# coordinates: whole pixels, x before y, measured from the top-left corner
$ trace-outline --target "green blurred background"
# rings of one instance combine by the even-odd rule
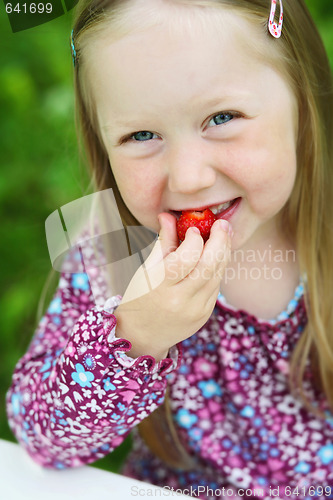
[[[69,34],[71,29],[72,13],[67,14],[46,24],[13,34],[7,17],[3,10],[0,16],[0,153],[0,209],[1,217],[0,234],[1,288],[0,305],[1,315],[0,338],[0,438],[15,441],[7,424],[4,401],[6,392],[11,382],[11,376],[18,359],[24,354],[36,326],[38,304],[51,267],[45,237],[44,223],[49,214],[61,206],[86,194],[88,181],[84,165],[78,154],[75,131],[72,83],[72,64],[69,46]],[[321,32],[333,69],[333,0],[305,0]],[[100,467],[116,471],[130,445],[129,439],[123,446],[108,457],[95,464]],[[50,297],[46,297],[46,307]]]

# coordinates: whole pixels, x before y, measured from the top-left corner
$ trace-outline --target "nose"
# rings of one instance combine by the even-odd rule
[[[186,193],[191,194],[213,186],[216,180],[216,170],[214,166],[214,162],[212,153],[209,148],[205,145],[203,140],[192,141],[184,141],[171,147],[169,152],[168,163],[168,187],[171,192]]]

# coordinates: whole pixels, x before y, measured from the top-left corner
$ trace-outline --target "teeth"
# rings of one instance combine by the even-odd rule
[[[222,204],[220,204],[217,206],[209,209],[214,213],[212,214],[216,215],[221,212],[227,209],[232,204],[233,200],[230,201]]]

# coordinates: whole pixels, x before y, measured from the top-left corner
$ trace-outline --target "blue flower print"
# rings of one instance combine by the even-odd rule
[[[203,434],[203,430],[197,427],[193,427],[195,428],[190,429],[188,433],[190,438],[194,440],[195,441],[197,441],[201,439]]]
[[[294,470],[299,473],[306,474],[310,471],[311,467],[309,466],[311,465],[306,462],[302,461],[298,463]]]
[[[94,369],[96,365],[96,363],[92,355],[90,354],[86,354],[84,358],[83,362],[86,367],[86,368],[90,369]]]
[[[120,419],[121,418],[120,415],[119,415],[115,413],[114,412],[111,416],[111,420],[112,419],[116,421]]]
[[[179,373],[185,374],[189,373],[190,370],[188,366],[184,364],[182,364],[179,368]]]
[[[29,444],[29,439],[27,434],[24,429],[23,431],[22,429],[21,434],[21,439],[27,444]]]
[[[80,384],[81,387],[91,387],[91,381],[94,380],[94,374],[90,372],[85,370],[82,364],[78,363],[75,365],[76,371],[75,373],[74,371],[71,375],[73,379],[76,383]]]
[[[52,366],[54,366],[57,360],[56,361],[56,357],[52,362],[52,358],[50,357],[46,357],[48,358],[45,358],[43,366],[40,368],[39,373],[43,373],[42,379],[43,381],[47,379],[50,376],[51,372]]]
[[[119,402],[117,405],[118,409],[122,412],[125,411],[126,407],[126,406]]]
[[[109,378],[103,379],[104,385],[104,390],[107,391],[114,390],[116,389],[115,385],[111,383],[110,378],[111,377],[107,377]]]
[[[55,464],[54,464],[57,469],[66,469],[66,465],[64,463],[60,462],[55,462]]]
[[[325,446],[324,446],[319,450],[318,455],[323,464],[329,464],[332,460],[333,462],[333,445],[327,445]]]
[[[222,391],[219,385],[212,379],[209,379],[211,380],[199,382],[198,385],[202,392],[204,397],[207,398],[211,398],[216,395],[221,396],[222,395]]]
[[[62,312],[62,302],[60,297],[55,297],[50,304],[48,309],[48,313],[53,314],[61,314]]]
[[[110,449],[110,445],[107,443],[103,444],[100,448],[100,450],[104,451],[108,451]]]
[[[88,277],[86,273],[76,273],[72,275],[72,284],[73,288],[79,289],[84,291],[88,291],[89,289],[89,282]]]
[[[253,417],[255,413],[254,409],[250,406],[246,406],[240,411],[241,416],[248,418],[252,418]]]
[[[39,373],[47,372],[51,367],[51,357],[46,357],[43,366],[40,368]]]
[[[21,405],[22,399],[22,394],[20,393],[14,393],[11,398],[12,408],[13,414],[16,416],[20,414]]]
[[[76,252],[75,252],[73,256],[75,261],[80,262],[82,261],[82,256],[80,252],[78,251]]]
[[[253,326],[249,326],[247,329],[247,330],[250,335],[254,335],[255,334],[255,330]]]
[[[260,484],[262,486],[266,486],[268,483],[267,479],[264,477],[259,477],[257,480],[258,484]]]
[[[227,407],[230,411],[231,413],[236,414],[238,413],[238,411],[235,405],[231,402],[230,401],[227,405]]]
[[[222,440],[222,444],[224,448],[229,449],[232,447],[232,442],[229,440],[231,439],[225,438]]]
[[[251,436],[249,440],[251,442],[249,443],[256,444],[259,442],[259,438],[256,436]]]
[[[177,412],[176,416],[176,420],[179,425],[184,428],[188,429],[191,427],[197,422],[198,418],[196,415],[191,414],[188,410],[184,409],[181,409]]]

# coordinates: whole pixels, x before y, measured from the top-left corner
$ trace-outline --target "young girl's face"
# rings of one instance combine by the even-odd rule
[[[234,249],[252,243],[272,229],[277,215],[288,200],[294,184],[296,167],[297,108],[293,94],[282,77],[250,51],[246,38],[256,36],[252,25],[235,14],[219,9],[204,9],[200,17],[190,15],[191,7],[175,9],[161,2],[159,8],[163,8],[163,23],[141,30],[136,30],[117,39],[112,38],[112,30],[97,40],[88,51],[88,77],[96,107],[99,126],[117,184],[125,203],[141,224],[158,232],[159,226],[157,217],[159,213],[211,207],[216,208],[223,203],[236,200],[222,217],[230,220],[235,234],[233,244]],[[267,43],[264,33],[257,43]],[[145,0],[148,13],[150,0]]]

